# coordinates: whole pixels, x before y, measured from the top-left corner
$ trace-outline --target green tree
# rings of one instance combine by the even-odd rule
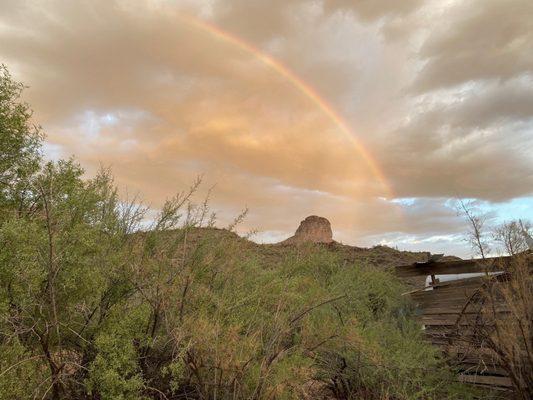
[[[0,65],[0,191],[0,212],[5,211],[6,205],[10,205],[19,211],[26,205],[24,203],[29,194],[28,189],[29,178],[38,171],[40,159],[40,147],[43,136],[40,129],[31,122],[32,112],[28,104],[19,100],[24,86],[13,79],[4,65]]]
[[[118,200],[109,176],[105,172],[90,180],[82,179],[83,170],[73,160],[46,164],[31,182],[31,189],[35,194],[35,212],[31,216],[18,214],[3,222],[0,228],[0,301],[5,311],[1,324],[2,344],[9,347],[16,343],[22,344],[27,351],[28,358],[38,357],[47,369],[41,371],[42,382],[48,382],[54,399],[60,398],[68,388],[75,387],[83,382],[84,370],[79,368],[95,357],[94,339],[110,308],[128,292],[126,276],[121,276],[121,257],[127,258],[121,251],[124,247],[124,226],[119,222]]]

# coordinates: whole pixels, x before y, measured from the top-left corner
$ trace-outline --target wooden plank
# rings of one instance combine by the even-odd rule
[[[411,265],[398,266],[394,268],[394,273],[398,276],[403,278],[421,276],[453,274],[475,273],[486,272],[493,272],[505,270],[509,264],[512,257],[493,257],[495,258],[480,259],[432,262],[411,264]]]
[[[460,362],[470,362],[468,363],[477,362],[483,362],[486,364],[496,364],[499,359],[494,351],[486,347],[482,348],[474,348],[469,345],[463,345],[459,343],[454,345],[450,346],[446,349],[448,356],[457,360]]]
[[[458,290],[452,290],[442,291],[438,290],[429,292],[420,293],[411,297],[414,302],[424,303],[437,304],[442,301],[457,300],[467,300],[471,298],[473,294],[477,292],[477,289],[473,289],[469,291],[465,291],[463,288]]]
[[[431,292],[423,292],[426,294],[421,294],[413,295],[412,300],[415,302],[420,302],[425,303],[437,304],[442,301],[457,300],[469,300],[477,291],[477,287],[467,291],[462,288],[458,290],[453,290],[441,291],[439,290]]]
[[[487,364],[479,362],[472,363],[468,362],[462,362],[455,367],[460,371],[468,374],[485,375],[489,375],[508,376],[507,371],[499,366],[492,364]]]
[[[428,342],[441,347],[447,351],[449,346],[454,347],[460,346],[465,347],[473,347],[474,336],[470,336],[456,335],[443,336],[427,335],[424,339]],[[483,359],[483,360],[476,358],[474,362],[483,361],[487,361],[492,362],[493,358],[491,355],[487,360]],[[471,351],[475,354],[475,348]]]
[[[435,288],[443,288],[451,286],[457,287],[464,286],[479,286],[487,280],[487,276],[483,276],[471,277],[447,281],[442,281],[433,286]],[[490,277],[495,275],[489,275]]]
[[[437,326],[433,325],[426,325],[422,332],[424,337],[429,337],[427,338],[436,337],[454,337],[459,334],[467,334],[472,331],[471,326],[438,325]],[[442,328],[440,329],[434,329],[436,328]]]
[[[467,362],[474,363],[480,361],[492,365],[497,364],[500,359],[494,351],[489,348],[485,347],[473,347],[469,345],[463,345],[459,343],[450,346],[446,349],[449,356],[461,362]],[[527,357],[527,354],[523,351],[516,357]]]
[[[425,334],[424,338],[426,341],[440,345],[445,345],[449,346],[458,347],[469,348],[473,346],[472,343],[474,341],[475,337],[472,335],[454,334],[453,333],[446,335],[439,335]]]
[[[461,302],[465,305],[468,300],[470,300],[476,291],[472,290],[471,292],[455,291],[451,291],[440,293],[436,293],[437,291],[434,293],[424,292],[430,294],[418,295],[412,298],[413,302],[417,304],[424,305],[438,306],[447,302]]]
[[[482,276],[471,277],[437,283],[437,285],[427,287],[432,290],[426,290],[429,291],[442,291],[447,289],[464,287],[465,288],[479,287],[488,280],[498,275],[484,275]]]
[[[480,313],[478,308],[474,305],[470,305],[462,312],[464,304],[460,302],[456,303],[445,303],[444,305],[434,306],[418,306],[420,315],[434,315],[457,314],[461,314],[461,312],[466,315],[479,315]],[[504,305],[498,305],[495,309],[497,314],[497,318],[506,318],[510,314],[510,310],[508,306]],[[482,320],[492,320],[492,310],[485,308],[485,313],[481,313]]]
[[[463,337],[467,338],[472,336],[470,335],[469,337],[469,333],[464,332],[460,332],[456,330],[452,329],[451,329],[447,332],[438,332],[424,331],[423,336],[424,337],[430,340],[441,339],[456,339],[460,336],[461,337]]]
[[[417,317],[420,323],[424,325],[435,325],[439,326],[445,325],[452,326],[456,324],[458,320],[460,320],[460,325],[470,325],[476,323],[476,314],[465,314],[459,319],[459,314],[430,314],[426,315],[422,315]]]
[[[447,333],[451,332],[454,328],[447,326],[441,326],[427,325],[423,331],[423,332],[434,333]]]
[[[508,387],[512,387],[512,383],[510,378],[506,377],[499,376],[481,375],[474,375],[460,374],[458,377],[459,381],[466,383],[476,384],[480,384],[494,386]]]
[[[420,308],[420,315],[455,315],[459,316],[459,314],[470,315],[478,315],[479,313],[473,310],[467,310],[468,312],[462,313],[463,303],[459,303],[455,305],[448,305],[444,308],[438,307],[432,307]]]
[[[499,366],[498,361],[494,355],[480,354],[474,355],[466,354],[461,354],[459,359],[458,357],[453,364],[458,367],[456,368],[461,368],[473,365],[485,365],[489,368],[494,368]]]
[[[470,374],[479,374],[493,375],[508,376],[508,374],[494,359],[489,356],[483,355],[472,355],[459,360],[456,363],[452,362],[450,363],[456,372],[466,372]]]
[[[453,341],[453,339],[441,338],[426,338],[426,342],[428,342],[434,346],[436,346],[443,347],[445,350],[445,347],[449,346]]]
[[[483,300],[483,297],[479,297],[471,293],[472,294],[464,293],[454,293],[450,292],[442,295],[426,296],[422,296],[411,300],[416,309],[433,308],[440,308],[445,309],[449,307],[453,307],[459,305],[463,306],[467,312],[479,312],[487,308],[488,302]],[[498,307],[505,305],[501,302],[499,302]]]
[[[460,316],[459,314],[423,314],[415,317],[418,322],[426,327],[441,326],[445,326],[452,327],[457,325],[462,329],[469,327],[476,326],[479,322],[476,314],[464,314]],[[482,321],[484,326],[492,326],[495,324],[490,321]]]
[[[432,286],[419,288],[402,294],[403,295],[412,295],[417,294],[421,292],[430,292],[438,289],[452,287],[479,287],[486,281],[487,277],[485,276],[481,276],[479,277],[472,277],[440,282]],[[494,275],[489,275],[490,277]]]
[[[462,290],[470,291],[478,288],[483,287],[483,282],[476,279],[469,282],[462,282],[459,284],[453,285],[455,284],[450,284],[445,286],[441,286],[434,288],[429,288],[426,290],[421,290],[410,294],[412,297],[416,297],[425,294],[445,293],[450,292]]]

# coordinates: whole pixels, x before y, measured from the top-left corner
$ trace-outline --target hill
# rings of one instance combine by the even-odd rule
[[[414,252],[398,250],[388,246],[378,245],[368,248],[347,245],[334,241],[326,243],[307,241],[296,243],[292,241],[285,241],[273,244],[260,244],[246,238],[241,237],[234,232],[229,231],[226,229],[209,227],[211,228],[191,228],[188,233],[190,244],[192,245],[199,242],[205,236],[215,237],[221,240],[232,241],[257,254],[265,263],[272,262],[278,262],[290,252],[297,251],[303,252],[315,248],[320,248],[327,252],[338,255],[347,263],[353,264],[354,263],[372,266],[382,269],[386,269],[399,265],[408,264],[427,261],[430,256],[430,252]]]

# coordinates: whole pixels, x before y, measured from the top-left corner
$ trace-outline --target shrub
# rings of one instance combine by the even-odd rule
[[[83,179],[84,170],[73,160],[42,164],[39,157],[40,132],[29,124],[31,113],[26,105],[17,103],[21,88],[3,69],[0,73],[0,129],[2,149],[0,175],[0,398],[83,399],[286,399],[331,397],[341,399],[417,399],[468,398],[468,392],[451,384],[452,377],[433,350],[421,340],[419,327],[412,321],[410,306],[401,295],[401,285],[389,274],[363,265],[347,265],[335,254],[319,246],[288,248],[282,260],[274,261],[235,235],[212,228],[214,222],[206,200],[195,206],[192,201],[201,181],[167,201],[149,228],[144,222],[146,210],[135,202],[121,202],[109,171],[102,170],[94,179]]]

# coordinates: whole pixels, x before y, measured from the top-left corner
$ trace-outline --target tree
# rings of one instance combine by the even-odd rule
[[[120,301],[127,291],[126,277],[121,274],[121,257],[125,257],[123,244],[125,235],[121,227],[125,225],[119,220],[118,199],[109,176],[103,173],[91,180],[82,179],[83,170],[73,160],[45,164],[29,185],[35,196],[36,212],[29,215],[12,214],[0,226],[0,309],[4,310],[0,324],[0,346],[8,348],[17,343],[23,346],[27,358],[38,357],[43,363],[37,376],[48,385],[53,399],[63,398],[68,387],[79,385],[78,380],[66,372],[75,370],[85,361],[94,358],[92,346],[87,347],[99,330],[110,307]]]
[[[40,148],[43,136],[40,129],[31,122],[32,112],[29,105],[19,100],[24,86],[13,79],[4,65],[0,65],[0,190],[0,217],[2,209],[8,204],[14,205],[18,211],[23,208],[25,199],[28,195],[28,188],[29,178],[38,171],[41,157]]]
[[[473,203],[459,200],[458,212],[464,216],[469,225],[469,229],[466,240],[471,246],[474,252],[482,258],[484,259],[490,251],[489,241],[486,230],[485,231],[486,216],[482,214],[476,214]]]
[[[527,241],[528,233],[531,229],[531,224],[527,221],[523,222],[519,220],[514,220],[505,222],[499,225],[494,229],[493,236],[494,240],[500,245],[507,254],[511,255],[515,255],[525,251],[529,248]]]

